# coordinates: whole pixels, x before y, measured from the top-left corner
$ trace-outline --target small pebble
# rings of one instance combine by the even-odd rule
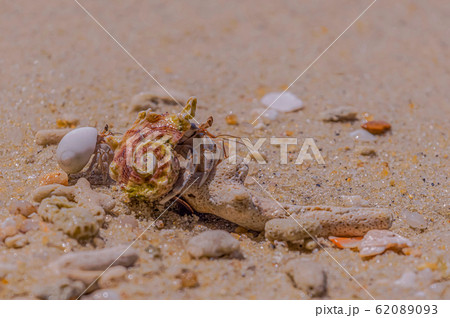
[[[286,264],[285,269],[286,274],[290,277],[295,287],[302,290],[306,293],[311,297],[320,297],[325,295],[327,290],[327,276],[321,264],[309,260],[295,259],[290,261]]]
[[[42,186],[52,184],[59,184],[67,186],[68,184],[68,176],[66,172],[62,171],[55,171],[44,175],[40,177],[39,181],[39,185]]]
[[[368,201],[363,199],[362,198],[362,197],[358,195],[354,195],[352,196],[343,196],[341,197],[345,207],[368,207],[369,205]]]
[[[38,218],[31,218],[23,221],[19,229],[20,229],[20,232],[25,233],[29,232],[30,231],[35,231],[39,230],[40,226],[40,222]]]
[[[357,119],[357,113],[355,109],[351,107],[347,106],[340,106],[342,107],[337,107],[326,111],[321,113],[320,117],[323,121],[328,122],[336,122],[353,121]]]
[[[376,137],[374,135],[367,131],[363,129],[359,129],[354,131],[349,134],[353,139],[365,142],[374,141],[376,140]]]
[[[187,250],[190,255],[195,258],[208,257],[218,257],[230,254],[240,249],[239,241],[235,239],[232,235],[225,231],[221,230],[210,230],[202,233],[190,239],[187,245]]]
[[[411,227],[417,229],[426,229],[428,224],[426,218],[425,218],[420,214],[416,212],[409,211],[405,209],[401,211],[401,215],[405,222]]]
[[[28,238],[23,234],[19,234],[12,236],[5,239],[5,243],[6,247],[11,248],[21,248],[28,244]]]
[[[378,134],[382,134],[391,129],[391,125],[389,123],[382,121],[369,121],[361,125],[361,127],[371,133],[376,135]]]
[[[318,246],[317,242],[313,240],[310,240],[305,243],[305,247],[306,249],[312,251],[310,250],[314,250]]]
[[[98,283],[99,287],[103,289],[112,287],[116,285],[125,279],[127,273],[127,269],[125,267],[121,266],[114,266],[112,267],[111,267],[103,273],[103,275],[99,278]]]
[[[0,225],[0,241],[2,241],[9,237],[16,235],[18,232],[18,228],[20,225],[14,217],[9,217],[3,221]]]
[[[164,222],[161,220],[157,220],[155,223],[156,228],[161,229],[163,229],[165,226]]]
[[[35,140],[36,144],[43,146],[52,145],[58,144],[65,135],[73,129],[51,129],[49,130],[41,130],[36,133]]]
[[[36,213],[37,211],[36,207],[34,205],[27,201],[17,200],[13,200],[10,204],[8,208],[9,212],[11,215],[15,215],[19,214],[24,216],[27,217],[33,213]]]
[[[187,269],[183,269],[181,273],[177,275],[177,278],[180,279],[182,288],[191,288],[198,287],[198,281],[196,273]]]
[[[297,111],[303,108],[303,102],[297,97],[293,94],[289,92],[272,92],[265,95],[261,100],[262,103],[268,107],[271,105],[271,109],[273,109],[277,111],[286,113],[287,112],[292,112]]]
[[[225,119],[227,124],[230,125],[237,125],[238,123],[238,119],[236,114],[230,114],[228,115],[227,115]]]

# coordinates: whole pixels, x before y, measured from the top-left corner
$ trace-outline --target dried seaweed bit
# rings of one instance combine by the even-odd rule
[[[366,234],[361,242],[359,249],[359,253],[361,257],[368,257],[384,253],[388,249],[399,250],[406,247],[412,247],[413,245],[411,241],[397,234],[390,231],[384,230],[371,230]]]
[[[115,201],[108,195],[96,192],[91,189],[89,183],[86,179],[82,178],[73,186],[67,186],[55,184],[47,185],[38,188],[34,191],[33,196],[34,201],[39,202],[38,214],[42,217],[44,221],[55,224],[56,228],[62,231],[68,235],[79,240],[83,240],[93,238],[98,232],[104,221],[105,216],[105,212],[109,212],[115,207]]]

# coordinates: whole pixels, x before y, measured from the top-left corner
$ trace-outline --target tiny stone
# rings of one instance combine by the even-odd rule
[[[17,200],[13,200],[10,204],[8,208],[10,214],[13,215],[19,214],[24,216],[27,217],[33,213],[37,212],[37,210],[35,206],[34,205],[27,201]]]
[[[165,226],[164,222],[161,220],[157,220],[155,223],[156,228],[161,229],[163,229]]]
[[[360,129],[354,131],[349,134],[353,139],[365,142],[373,141],[376,140],[376,137],[366,130]]]
[[[310,241],[306,242],[305,247],[308,250],[315,250],[313,249],[317,248],[318,244],[317,245],[316,241],[312,240],[308,240]]]
[[[34,231],[39,230],[40,226],[39,223],[39,219],[35,218],[31,218],[23,221],[20,227],[20,231],[23,233],[26,233],[30,231]]]
[[[411,227],[417,229],[426,229],[427,227],[427,220],[420,214],[416,212],[409,211],[405,209],[401,211],[401,215],[406,223]]]
[[[286,274],[290,277],[295,287],[302,290],[310,296],[313,297],[320,297],[325,295],[327,290],[327,278],[326,273],[323,268],[321,264],[309,260],[295,259],[290,261],[286,265],[285,270]]]
[[[297,97],[293,94],[289,92],[272,92],[265,95],[261,100],[262,103],[268,107],[271,106],[271,108],[277,111],[286,113],[287,112],[292,112],[297,111],[303,108],[303,102]]]
[[[210,230],[202,233],[190,239],[187,246],[187,250],[191,256],[195,258],[208,257],[218,257],[230,254],[240,249],[239,241],[235,239],[232,235],[225,231],[221,230]]]
[[[198,281],[196,273],[186,269],[183,269],[181,273],[177,275],[177,278],[180,279],[182,288],[191,288],[198,287]]]
[[[373,134],[382,134],[391,129],[391,125],[389,123],[382,121],[369,121],[361,125],[362,128]]]
[[[334,122],[353,121],[357,119],[357,113],[354,108],[347,106],[340,106],[342,107],[337,107],[326,111],[322,113],[321,113],[320,117],[323,121],[328,122]]]
[[[238,123],[237,115],[235,114],[231,114],[227,115],[225,119],[226,119],[226,123],[229,125],[237,125]]]
[[[17,234],[17,235],[10,237],[9,237],[5,239],[5,243],[6,247],[11,248],[21,248],[28,244],[28,238],[23,234]]]

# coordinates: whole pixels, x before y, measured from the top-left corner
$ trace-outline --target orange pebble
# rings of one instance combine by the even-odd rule
[[[52,184],[59,184],[67,186],[68,184],[68,176],[65,172],[59,171],[55,171],[44,175],[40,177],[39,182],[40,186]]]
[[[362,128],[373,134],[382,134],[391,129],[391,125],[389,123],[382,121],[369,121],[361,125]]]
[[[225,119],[226,119],[227,124],[232,125],[237,125],[238,123],[237,116],[234,114],[231,114],[227,115]]]

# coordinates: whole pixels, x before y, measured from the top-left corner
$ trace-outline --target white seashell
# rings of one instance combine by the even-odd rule
[[[281,112],[293,112],[299,110],[303,108],[303,102],[297,97],[293,94],[289,92],[272,92],[265,95],[261,100],[264,105],[269,106],[271,105],[271,109]]]
[[[354,138],[355,140],[364,141],[369,142],[367,141],[372,141],[376,140],[376,137],[374,135],[363,129],[359,129],[349,133],[350,137]]]
[[[96,148],[97,142],[97,137],[98,133],[96,129],[92,127],[81,127],[66,134],[59,143],[56,153],[56,158],[59,165],[65,172],[69,174],[81,171],[89,161]]]
[[[372,256],[383,253],[387,249],[394,248],[398,249],[401,248],[414,246],[411,241],[397,234],[387,230],[371,230],[366,233],[364,237],[361,241],[359,248],[359,253],[361,257],[365,257]]]

